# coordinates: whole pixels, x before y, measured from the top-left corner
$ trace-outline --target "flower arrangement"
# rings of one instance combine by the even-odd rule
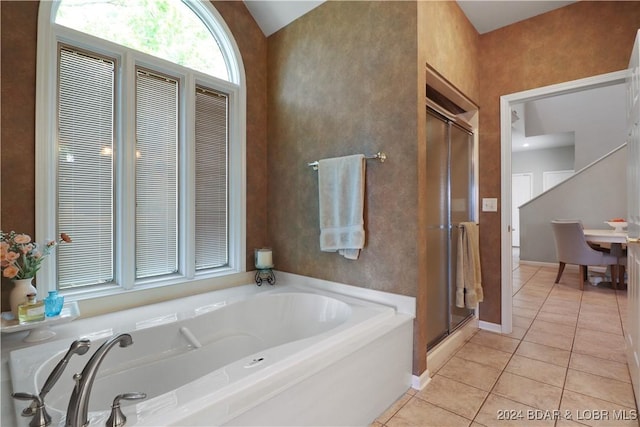
[[[73,240],[66,234],[62,233],[59,241],[53,240],[46,243],[41,251],[39,243],[32,242],[30,235],[24,234],[18,234],[13,231],[7,233],[0,231],[0,265],[2,269],[2,276],[11,279],[22,279],[33,278],[39,269],[43,260],[48,256],[56,245],[63,242],[69,243]]]

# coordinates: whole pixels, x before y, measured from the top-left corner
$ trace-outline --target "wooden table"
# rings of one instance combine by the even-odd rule
[[[617,232],[612,229],[583,229],[585,238],[588,242],[600,244],[611,244],[611,254],[621,257],[623,253],[622,249],[622,245],[626,243],[627,239],[627,232]],[[617,273],[618,283],[621,289],[624,287],[624,280],[625,270],[623,265],[619,265]],[[614,289],[619,288],[615,282],[614,274],[612,274],[612,285]]]

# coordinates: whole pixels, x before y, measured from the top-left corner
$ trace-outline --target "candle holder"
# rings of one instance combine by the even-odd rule
[[[275,275],[271,267],[267,268],[258,268],[255,275],[255,281],[257,286],[261,286],[264,281],[271,285],[274,285],[276,281]]]
[[[261,286],[263,281],[265,281],[271,285],[274,285],[276,280],[273,270],[272,252],[271,248],[262,248],[254,250],[256,272],[255,277],[255,281],[258,286]]]

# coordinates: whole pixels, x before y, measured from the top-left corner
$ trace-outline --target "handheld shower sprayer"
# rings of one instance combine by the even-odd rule
[[[67,352],[54,368],[47,378],[38,396],[44,408],[44,399],[58,381],[65,369],[72,355],[77,354],[82,355],[88,352],[91,342],[87,339],[81,339],[73,342]],[[38,405],[38,401],[34,400],[31,405],[22,411],[22,415],[26,417],[33,416],[36,412]]]
[[[47,378],[39,395],[43,400],[47,393],[51,390],[62,374],[68,363],[72,355],[75,354],[82,355],[88,352],[91,342],[87,339],[81,339],[73,342],[67,352]]]

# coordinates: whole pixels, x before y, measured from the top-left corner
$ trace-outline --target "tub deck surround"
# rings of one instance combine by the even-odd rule
[[[399,313],[415,317],[416,313],[416,302],[414,297],[391,293],[319,279],[285,272],[277,272],[278,276],[278,281],[283,285],[288,285],[303,286],[308,290],[313,289],[328,292],[335,294],[364,300],[387,306],[392,307]]]
[[[148,393],[147,400],[134,403],[122,402],[129,425],[222,425],[229,423],[264,425],[265,421],[277,425],[346,424],[367,425],[405,391],[411,384],[412,335],[412,298],[372,291],[368,300],[362,298],[368,290],[278,272],[279,285],[273,287],[241,286],[145,307],[78,321],[60,328],[58,335],[66,338],[9,352],[19,343],[3,341],[3,363],[9,357],[13,390],[36,393],[71,342],[82,335],[92,339],[91,353],[112,334],[129,332],[135,344],[126,348],[114,348],[104,360],[91,393],[90,412],[91,425],[105,425],[111,400],[118,394],[137,391]],[[81,371],[89,357],[73,357],[63,376],[46,398],[46,403],[55,425],[62,423],[73,384],[72,374]],[[14,402],[16,418],[10,421],[3,416],[3,425],[28,425],[29,419],[18,416],[25,402]],[[3,387],[3,404],[5,408],[10,391]],[[292,407],[308,408],[304,412],[292,411]],[[325,393],[331,385],[337,392]],[[333,394],[345,395],[337,400]],[[370,396],[372,389],[381,390]]]

